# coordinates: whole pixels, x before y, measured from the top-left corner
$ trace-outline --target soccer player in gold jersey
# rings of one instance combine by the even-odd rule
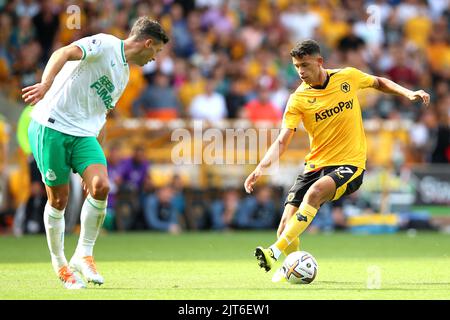
[[[359,102],[357,96],[357,90],[370,87],[389,94],[399,95],[407,98],[411,101],[421,101],[427,106],[431,97],[424,90],[412,91],[399,85],[388,79],[367,74],[355,68],[349,67],[338,69],[326,69],[322,66],[324,62],[318,43],[313,40],[306,40],[299,43],[291,50],[292,62],[302,80],[301,84],[288,100],[282,123],[282,128],[279,135],[256,168],[247,178],[244,185],[247,193],[251,193],[257,180],[271,164],[278,160],[287,148],[298,125],[301,120],[309,136],[311,149],[305,160],[305,168],[303,173],[299,174],[287,197],[283,214],[277,232],[277,241],[268,248],[256,247],[255,254],[260,267],[269,271],[282,253],[287,256],[290,252],[299,251],[299,235],[304,232],[314,218],[321,205],[327,201],[333,201],[356,191],[362,183],[366,160],[366,141]]]

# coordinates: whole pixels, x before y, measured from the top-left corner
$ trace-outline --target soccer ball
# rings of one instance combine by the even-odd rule
[[[297,251],[288,255],[283,263],[282,268],[284,275],[287,281],[292,284],[309,284],[316,278],[318,270],[318,265],[314,257],[309,253],[305,251]]]

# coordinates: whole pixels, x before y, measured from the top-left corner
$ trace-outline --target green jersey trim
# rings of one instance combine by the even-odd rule
[[[80,44],[76,44],[82,51],[83,55],[82,53],[82,57],[81,60],[84,60],[86,57],[86,51],[82,45]]]
[[[124,47],[124,42],[125,41],[121,40],[121,51],[122,59],[125,66],[127,63],[125,56]]]

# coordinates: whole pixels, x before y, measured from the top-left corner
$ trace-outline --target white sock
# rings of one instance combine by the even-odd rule
[[[278,260],[279,256],[280,258],[281,252],[275,245],[273,245],[268,248],[271,249],[274,254],[275,259]]]
[[[93,248],[99,233],[104,221],[106,214],[107,200],[97,200],[88,195],[82,207],[80,221],[81,219],[81,225],[80,236],[76,250],[75,255],[79,257],[93,256]]]
[[[64,254],[64,240],[65,222],[64,215],[65,209],[61,210],[56,209],[50,206],[50,205],[47,201],[44,211],[44,222],[49,250],[51,255],[52,263],[54,269],[57,274],[59,270],[62,266],[67,265],[67,261]]]

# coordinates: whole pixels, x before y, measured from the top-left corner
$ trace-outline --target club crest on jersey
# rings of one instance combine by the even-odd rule
[[[48,169],[45,176],[47,180],[51,181],[55,181],[57,178],[56,174],[55,173],[52,169]]]
[[[352,109],[353,107],[353,99],[352,99],[348,101],[342,101],[338,103],[338,105],[332,108],[320,111],[316,113],[315,114],[315,121],[317,122],[323,120],[324,120],[337,114],[341,112],[345,109]]]
[[[346,93],[350,91],[350,85],[346,82],[345,82],[341,84],[341,91],[344,91],[342,92]]]

